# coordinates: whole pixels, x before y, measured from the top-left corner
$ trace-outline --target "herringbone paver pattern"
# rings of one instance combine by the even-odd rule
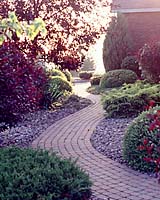
[[[69,158],[78,159],[78,164],[88,172],[90,176],[94,183],[93,188],[92,186],[93,191],[96,196],[105,200],[160,200],[160,186],[155,178],[152,178],[147,175],[136,172],[131,169],[112,160],[107,158],[96,151],[92,146],[90,142],[90,137],[97,124],[103,117],[103,110],[100,103],[100,97],[98,96],[86,94],[83,89],[87,86],[83,83],[84,84],[76,84],[76,90],[80,95],[89,98],[93,101],[92,105],[57,122],[51,126],[31,144],[33,148],[37,148],[37,147],[55,151],[62,156]]]

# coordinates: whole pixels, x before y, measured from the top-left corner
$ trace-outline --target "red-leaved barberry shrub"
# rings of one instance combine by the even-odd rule
[[[110,6],[110,1],[106,0],[67,0],[25,0],[6,0],[4,1],[0,1],[0,14],[3,18],[8,16],[8,12],[14,10],[20,22],[21,21],[25,21],[29,22],[36,18],[42,18],[46,25],[47,30],[47,34],[45,40],[43,40],[40,34],[38,35],[30,45],[24,43],[24,49],[31,52],[35,54],[39,52],[38,47],[48,47],[44,48],[45,52],[44,58],[56,64],[61,66],[61,69],[75,70],[80,67],[83,61],[85,54],[88,50],[91,45],[94,44],[101,35],[105,33],[107,25],[106,25],[109,21],[109,11],[108,6]],[[122,50],[123,46],[119,45]],[[46,48],[48,51],[50,52],[46,52]]]
[[[43,98],[44,92],[44,86],[46,83],[47,77],[42,67],[33,65],[35,64],[31,61],[32,59],[27,58],[22,51],[19,50],[15,43],[5,42],[0,48],[0,121],[5,121],[10,122],[14,120],[19,118],[20,114],[34,110],[38,109],[41,104]]]

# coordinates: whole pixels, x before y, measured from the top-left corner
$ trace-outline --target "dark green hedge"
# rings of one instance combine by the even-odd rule
[[[69,160],[64,160],[51,153],[50,154],[46,151],[35,150],[29,149],[21,149],[11,147],[13,148],[1,148],[0,151],[0,200],[84,200],[88,199],[91,193],[90,186],[91,188],[91,183],[87,174],[77,166],[74,164],[76,163]]]

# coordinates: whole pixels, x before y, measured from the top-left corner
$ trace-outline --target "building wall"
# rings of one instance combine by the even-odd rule
[[[124,14],[128,22],[128,26],[129,32],[133,40],[135,47],[135,49],[136,51],[144,45],[145,43],[150,44],[157,41],[160,41],[160,12],[156,12],[158,13],[126,13]]]
[[[158,0],[112,0],[112,10],[123,9],[134,9],[149,8],[160,8],[160,1]]]

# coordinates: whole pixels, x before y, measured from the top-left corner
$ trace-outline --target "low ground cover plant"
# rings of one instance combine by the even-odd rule
[[[134,83],[137,79],[138,78],[134,71],[122,69],[117,69],[119,70],[114,70],[110,71],[103,75],[103,76],[100,81],[100,87],[103,88],[111,88],[120,87],[125,83]]]
[[[105,93],[102,98],[103,108],[105,109],[107,117],[126,117],[135,116],[143,111],[150,100],[154,100],[158,105],[160,101],[160,86],[159,84],[155,84],[153,85],[142,81],[138,81],[134,84],[127,84],[122,87],[118,89],[113,89],[110,91]]]
[[[159,172],[160,168],[160,142],[159,144],[160,138],[159,132],[160,124],[160,107],[156,106],[144,112],[137,117],[128,128],[125,135],[123,145],[123,154],[124,158],[130,166],[141,171],[150,172]]]
[[[38,200],[43,199],[50,200],[48,199],[61,200],[84,200],[89,199],[91,192],[91,183],[88,175],[73,162],[70,160],[64,160],[52,153],[48,153],[47,151],[27,149],[23,149],[11,147],[9,148],[1,148],[0,151],[0,189],[0,199],[3,200],[34,200]]]

